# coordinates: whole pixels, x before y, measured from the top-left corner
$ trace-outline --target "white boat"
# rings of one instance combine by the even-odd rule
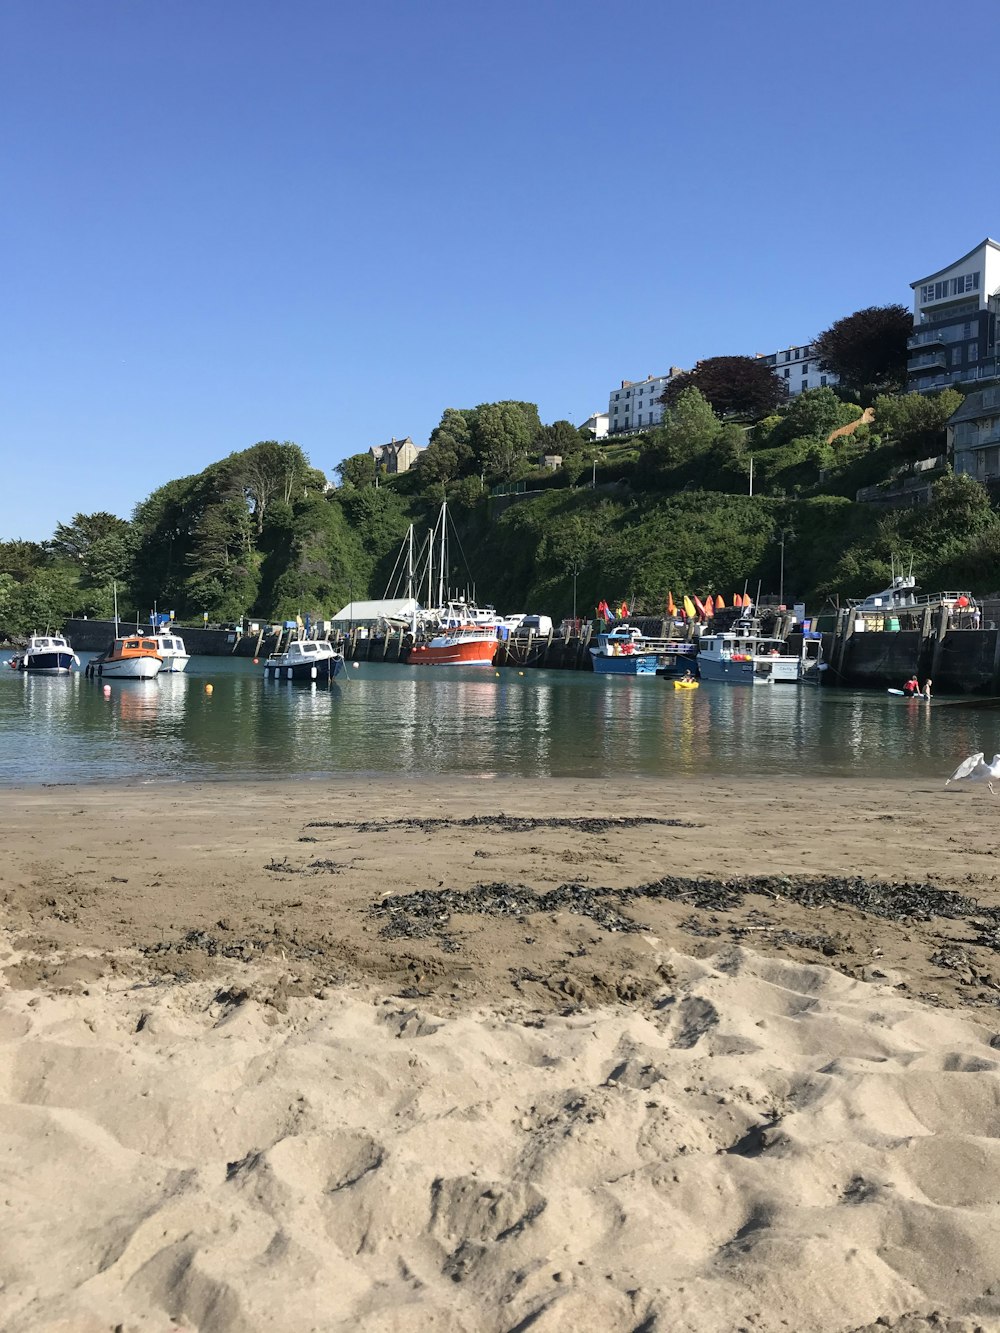
[[[332,681],[344,671],[344,656],[327,640],[312,641],[300,638],[290,641],[285,650],[271,655],[264,662],[264,679],[291,681]]]
[[[702,681],[752,685],[795,684],[808,680],[818,680],[823,665],[820,661],[821,639],[803,636],[801,653],[791,653],[785,640],[763,636],[755,619],[743,619],[732,625],[728,630],[700,636],[697,660],[698,674]]]
[[[60,635],[31,635],[26,648],[9,659],[9,666],[14,669],[39,674],[58,675],[69,674],[74,664],[79,666],[80,662],[78,657],[64,637]]]
[[[162,626],[156,632],[156,637],[162,662],[161,672],[166,673],[177,673],[184,672],[190,660],[190,656],[187,652],[184,642],[180,635]]]

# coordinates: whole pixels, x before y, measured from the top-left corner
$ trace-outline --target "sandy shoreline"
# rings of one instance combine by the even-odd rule
[[[436,780],[27,789],[3,794],[0,884],[0,1039],[5,1055],[0,1106],[8,1145],[0,1185],[0,1325],[11,1330],[455,1329],[856,1330],[884,1317],[892,1328],[1000,1329],[1000,1029],[1000,891],[995,848],[960,833],[994,798],[930,783]]]

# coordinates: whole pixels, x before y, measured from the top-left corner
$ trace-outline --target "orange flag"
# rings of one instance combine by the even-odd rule
[[[741,608],[743,604],[742,599],[739,593],[733,595],[733,606],[737,608]]]
[[[676,613],[676,608],[672,594],[672,591],[668,591],[667,606],[667,613],[670,618],[674,617]]]
[[[715,598],[715,610],[726,609],[724,600],[721,594],[717,594]]]
[[[712,596],[710,595],[706,598],[705,605],[705,613],[708,618],[714,617],[715,607]]]

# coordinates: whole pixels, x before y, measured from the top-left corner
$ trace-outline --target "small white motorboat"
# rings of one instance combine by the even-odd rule
[[[9,666],[14,669],[38,674],[59,675],[69,674],[74,664],[79,666],[80,660],[67,641],[62,635],[30,635],[27,647],[9,659]]]
[[[344,657],[328,640],[295,639],[289,642],[285,650],[271,655],[264,662],[264,679],[291,681],[333,681],[344,669]]]

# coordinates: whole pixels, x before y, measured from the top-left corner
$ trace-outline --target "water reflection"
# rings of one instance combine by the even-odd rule
[[[992,713],[937,700],[928,706],[884,695],[788,688],[740,688],[703,685],[699,691],[676,691],[660,680],[611,679],[583,673],[462,669],[415,671],[400,666],[363,664],[332,685],[265,681],[259,668],[244,660],[195,658],[187,673],[145,682],[114,682],[107,698],[100,681],[32,676],[0,670],[0,783],[125,778],[186,778],[381,773],[559,776],[714,774],[734,776],[782,773],[944,776],[964,754],[997,749]]]

